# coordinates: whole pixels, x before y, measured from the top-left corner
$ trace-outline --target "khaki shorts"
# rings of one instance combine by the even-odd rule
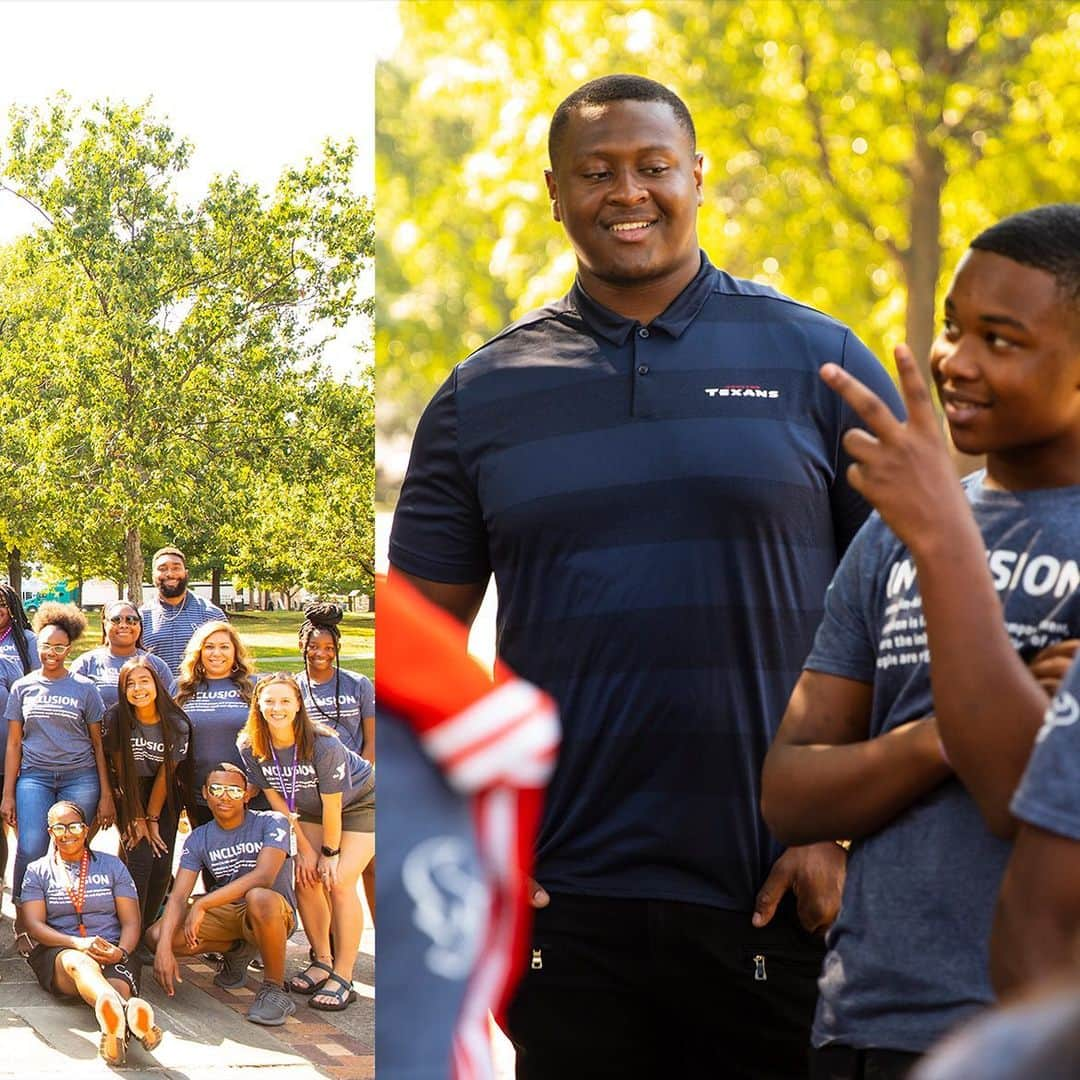
[[[199,932],[200,939],[216,942],[243,940],[250,944],[257,944],[253,927],[248,917],[246,901],[237,901],[206,910]],[[280,904],[280,912],[286,931],[286,937],[292,933],[295,921],[293,912],[287,900],[278,893],[274,893]]]

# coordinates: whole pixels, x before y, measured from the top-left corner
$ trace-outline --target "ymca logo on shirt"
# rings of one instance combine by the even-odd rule
[[[433,942],[425,953],[425,963],[431,972],[446,979],[459,980],[467,978],[477,954],[488,900],[486,885],[472,874],[469,846],[459,837],[445,835],[432,837],[416,845],[405,858],[401,870],[403,885],[414,903],[413,924]]]
[[[1072,693],[1064,691],[1053,700],[1044,717],[1043,724],[1036,736],[1036,743],[1042,742],[1055,728],[1071,726],[1080,718],[1080,703]]]

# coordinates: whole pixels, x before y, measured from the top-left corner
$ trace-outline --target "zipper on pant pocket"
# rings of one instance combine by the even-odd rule
[[[754,981],[767,981],[767,975],[765,965],[765,955],[758,954],[753,957],[755,967],[754,976]]]
[[[543,968],[542,949],[537,948],[532,949],[530,966],[531,970],[540,970]]]

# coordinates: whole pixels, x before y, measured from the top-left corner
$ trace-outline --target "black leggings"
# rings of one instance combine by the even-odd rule
[[[121,849],[124,858],[135,884],[139,898],[143,928],[148,927],[154,922],[171,883],[173,858],[178,820],[177,814],[170,811],[168,799],[161,809],[158,824],[160,835],[168,847],[168,853],[157,855],[148,840],[141,841],[133,850]],[[146,807],[154,784],[154,777],[139,777],[141,803]],[[179,794],[175,796],[178,805]]]

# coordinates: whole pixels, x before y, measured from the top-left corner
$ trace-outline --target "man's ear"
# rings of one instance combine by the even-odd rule
[[[557,187],[554,175],[551,169],[547,169],[544,173],[546,184],[551,202],[552,214],[554,220],[561,223],[561,215],[559,205]]]

